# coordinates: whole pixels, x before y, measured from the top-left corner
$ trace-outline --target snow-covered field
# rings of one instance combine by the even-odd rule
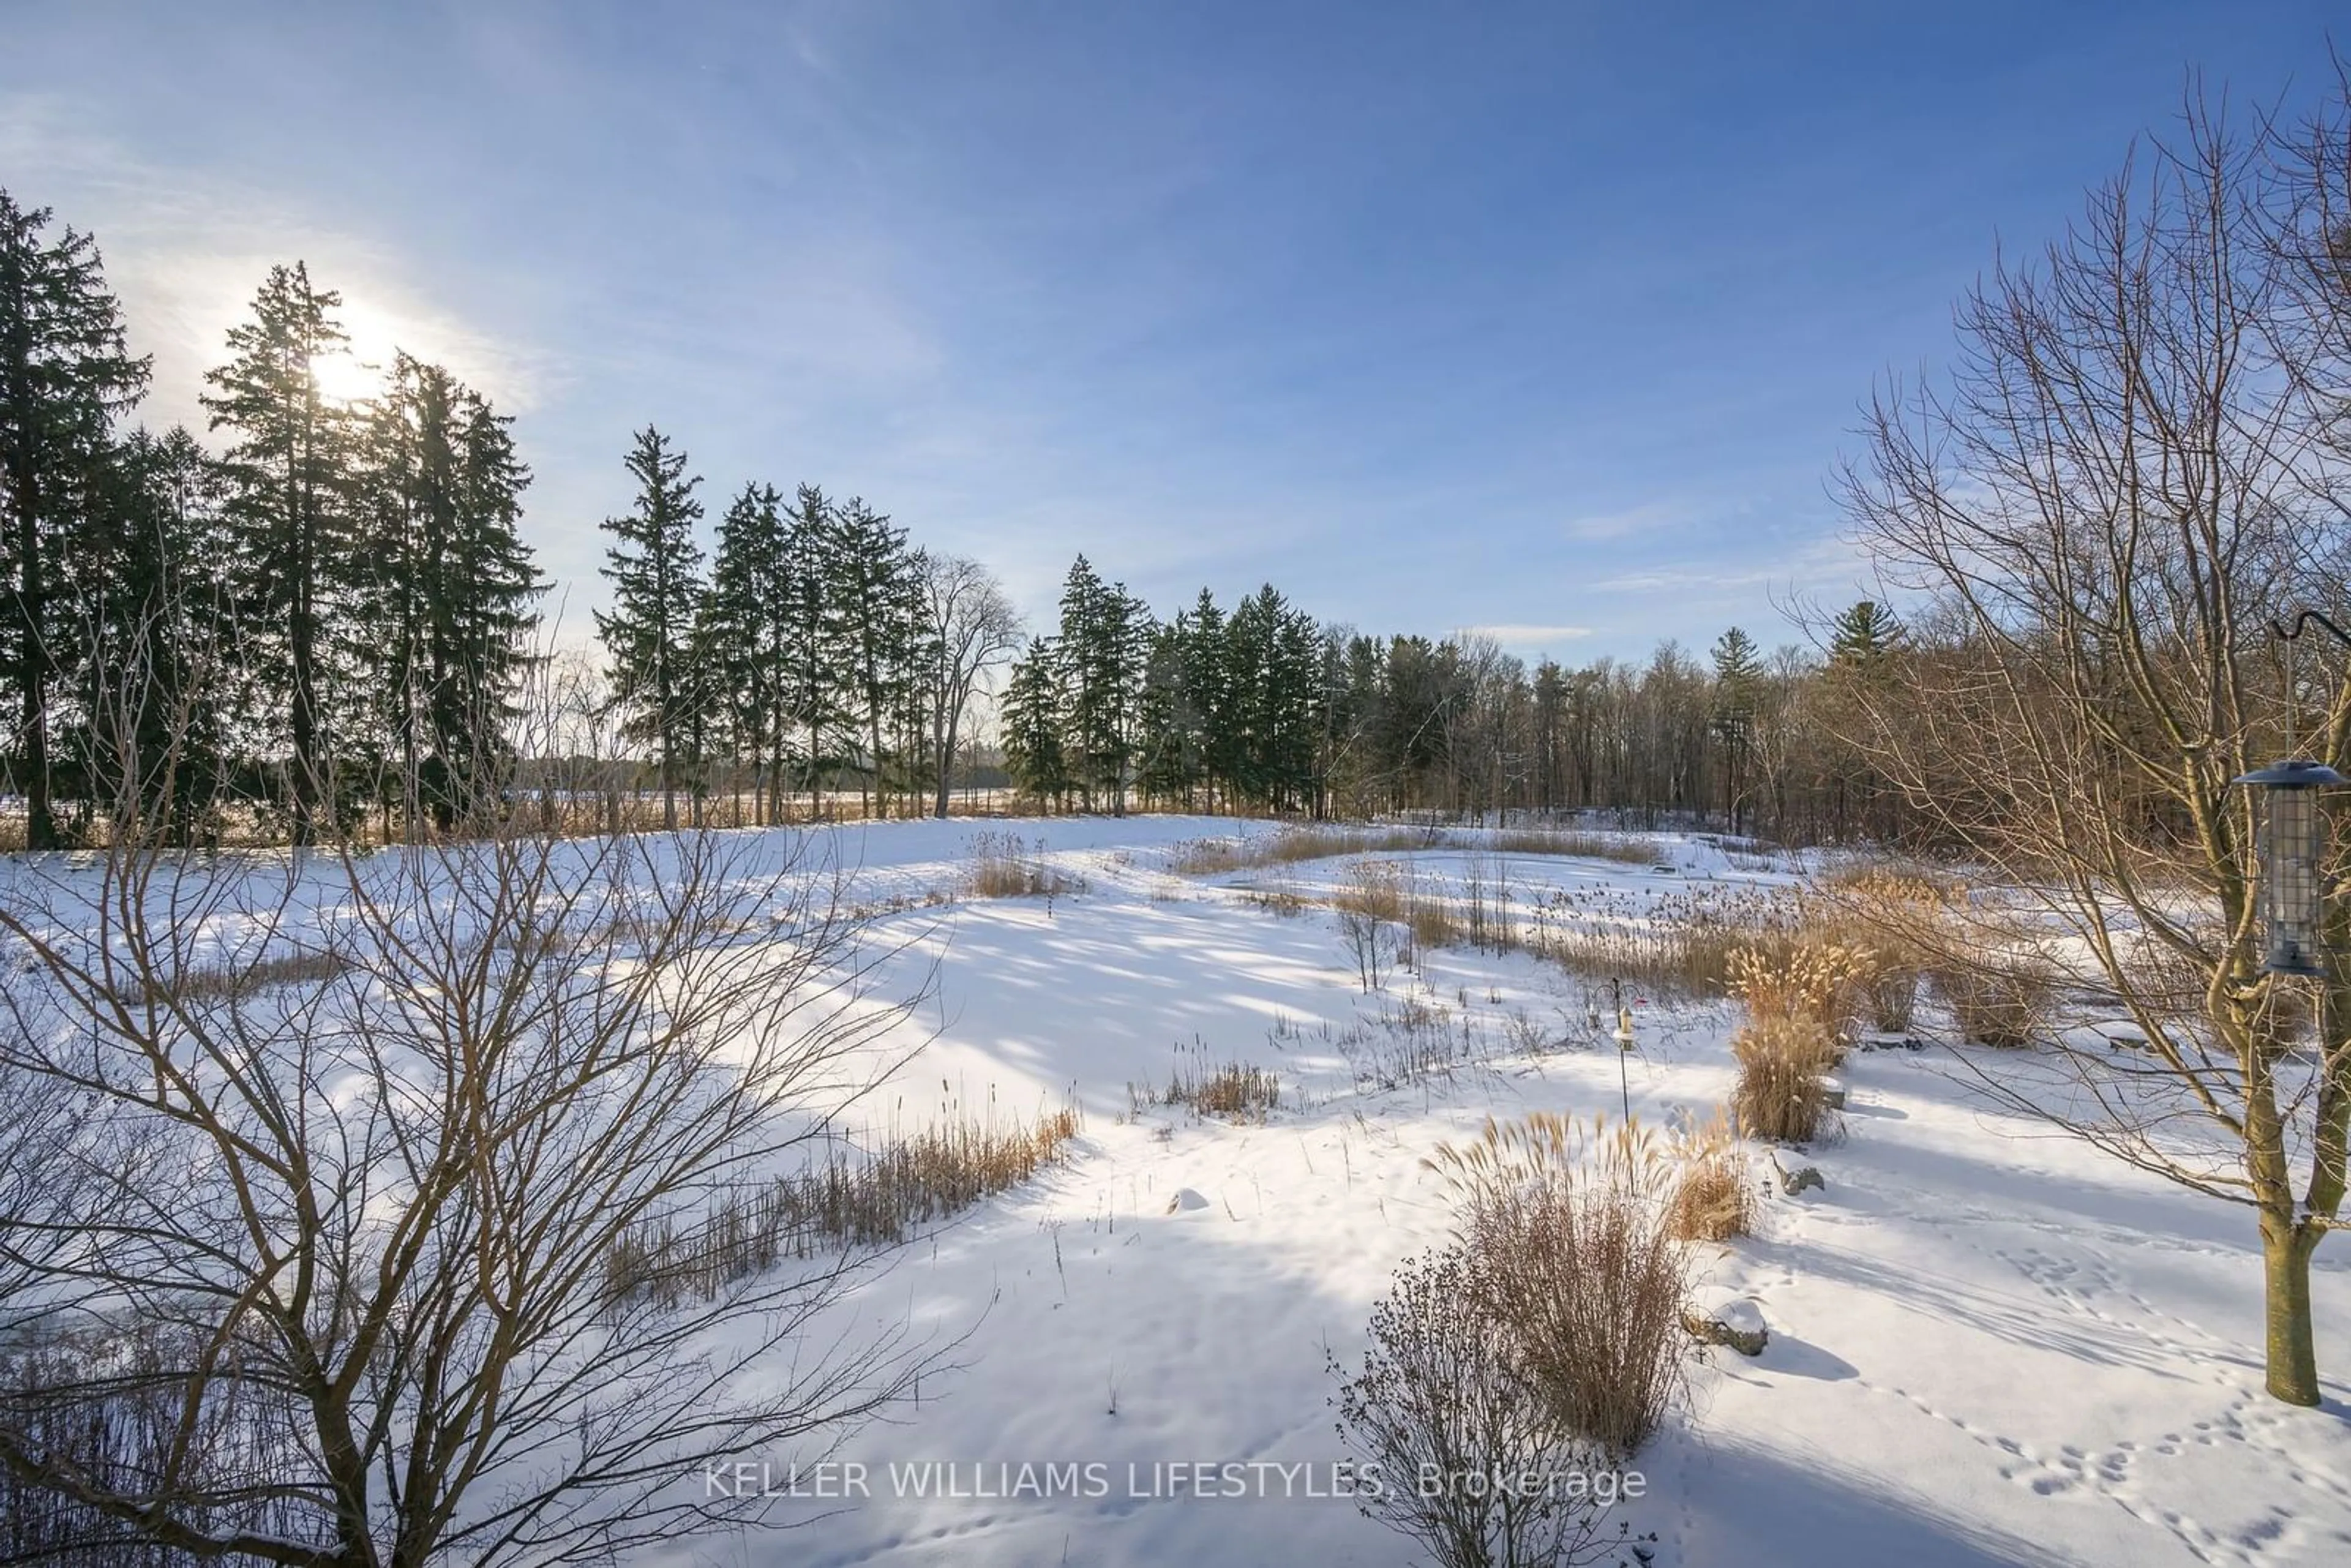
[[[1027,1114],[1074,1093],[1087,1118],[1076,1157],[1041,1180],[939,1228],[868,1291],[861,1310],[968,1333],[959,1371],[833,1457],[866,1465],[866,1496],[784,1501],[803,1528],[683,1546],[647,1562],[729,1563],[1397,1564],[1416,1561],[1410,1544],[1330,1497],[1196,1497],[1191,1463],[1290,1462],[1301,1494],[1338,1459],[1325,1351],[1352,1360],[1393,1265],[1444,1234],[1448,1210],[1423,1156],[1496,1113],[1631,1110],[1646,1122],[1714,1108],[1730,1085],[1728,1008],[1641,1005],[1633,1055],[1591,1039],[1584,982],[1527,957],[1442,951],[1367,996],[1332,914],[1279,914],[1243,886],[1312,891],[1340,873],[1322,862],[1193,880],[1164,870],[1176,841],[1236,831],[1230,822],[1152,818],[1011,824],[1085,893],[918,908],[888,917],[919,938],[902,960],[909,984],[935,960],[934,994],[901,1044],[929,1040],[875,1107],[908,1125],[945,1101]],[[2351,1416],[2341,1371],[2351,1354],[2351,1251],[2322,1249],[2314,1290],[2331,1398],[2317,1411],[2281,1407],[2261,1393],[2258,1257],[2249,1215],[2184,1193],[1985,1105],[1939,1050],[1855,1055],[1844,1140],[1813,1151],[1826,1190],[1768,1201],[1758,1233],[1712,1260],[1709,1280],[1760,1300],[1772,1339],[1755,1362],[1718,1351],[1694,1372],[1692,1402],[1638,1461],[1649,1491],[1621,1511],[1667,1564],[2320,1563],[2351,1561]],[[1673,874],[1596,861],[1505,857],[1520,898],[1548,886],[1623,912],[1723,895],[1772,873],[1735,869],[1709,845],[1663,840]],[[1127,1085],[1164,1082],[1184,1053],[1278,1071],[1283,1103],[1259,1126],[1133,1107]],[[882,897],[953,884],[972,830],[924,822],[843,831],[836,850]],[[1445,1031],[1459,1062],[1403,1087],[1378,1087],[1377,1051],[1405,1030]],[[1027,1496],[1021,1465],[1050,1492],[1049,1465],[1098,1466],[1106,1496]],[[893,1463],[980,1494],[949,1499],[893,1496]],[[1416,879],[1463,876],[1459,851],[1411,855]],[[801,1474],[802,1490],[846,1484],[847,1470]],[[1551,1049],[1513,1054],[1536,1029]]]
[[[1152,818],[998,823],[1083,891],[988,901],[959,897],[977,829],[971,822],[876,824],[817,836],[896,954],[879,975],[881,991],[925,998],[883,1048],[908,1058],[850,1121],[911,1131],[945,1113],[1029,1118],[1074,1099],[1085,1120],[1072,1156],[1031,1184],[935,1227],[848,1303],[838,1327],[906,1322],[961,1344],[914,1404],[828,1456],[864,1467],[862,1495],[781,1499],[775,1512],[799,1528],[704,1539],[636,1555],[637,1568],[847,1564],[1409,1564],[1416,1549],[1328,1492],[1339,1460],[1326,1357],[1358,1358],[1369,1312],[1400,1259],[1443,1238],[1449,1208],[1424,1157],[1497,1114],[1631,1111],[1647,1124],[1710,1113],[1729,1090],[1731,1009],[1639,996],[1634,1052],[1616,1051],[1591,983],[1530,956],[1437,949],[1367,995],[1336,915],[1310,903],[1350,873],[1343,861],[1309,861],[1199,879],[1167,869],[1182,842],[1243,831],[1227,820]],[[1637,1461],[1647,1492],[1619,1511],[1664,1564],[2351,1563],[2351,1247],[2321,1249],[2314,1284],[2328,1404],[2294,1411],[2262,1394],[2259,1261],[2251,1215],[2186,1193],[1987,1105],[1945,1051],[1858,1052],[1846,1065],[1845,1136],[1810,1152],[1826,1188],[1766,1202],[1757,1233],[1708,1259],[1708,1282],[1758,1300],[1772,1336],[1761,1358],[1694,1357],[1690,1401]],[[1754,898],[1787,873],[1689,838],[1660,837],[1643,864],[1433,848],[1394,855],[1423,890],[1496,887],[1559,918],[1637,925]],[[1135,1098],[1182,1068],[1239,1061],[1277,1073],[1281,1103],[1261,1124],[1228,1124]],[[758,1484],[787,1488],[792,1455],[747,1455]],[[860,1490],[839,1468],[797,1477],[802,1490]],[[914,1476],[971,1496],[898,1496]],[[1444,1066],[1395,1082],[1405,1051]],[[1217,1496],[1235,1474],[1258,1496]]]

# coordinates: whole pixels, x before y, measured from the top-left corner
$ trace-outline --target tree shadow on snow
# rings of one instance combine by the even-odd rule
[[[1747,1441],[1699,1437],[1688,1442],[1683,1504],[1689,1527],[1672,1555],[1687,1563],[1737,1563],[1741,1568],[1819,1568],[1823,1564],[1899,1564],[1901,1568],[2011,1568],[2025,1563],[2067,1568],[2085,1561],[1942,1507],[1917,1493],[1935,1478],[1897,1472],[1867,1473],[1832,1465],[1817,1455],[1791,1457]],[[1652,1453],[1652,1465],[1667,1455]]]

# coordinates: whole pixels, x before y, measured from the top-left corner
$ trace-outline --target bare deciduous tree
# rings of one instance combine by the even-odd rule
[[[844,1304],[872,1254],[789,1260],[683,1298],[612,1267],[624,1240],[650,1226],[712,1224],[740,1183],[779,1169],[886,1068],[874,1047],[902,1009],[872,995],[876,954],[804,841],[692,834],[566,839],[486,800],[465,841],[234,856],[168,849],[127,805],[92,863],[20,862],[0,908],[12,978],[0,998],[0,1095],[41,1113],[0,1134],[0,1465],[13,1487],[68,1501],[98,1542],[159,1543],[201,1558],[354,1568],[598,1559],[632,1542],[758,1516],[763,1500],[705,1484],[705,1462],[786,1458],[893,1402],[942,1351]],[[145,1433],[131,1465],[74,1439],[129,1413]]]
[[[976,687],[989,669],[1003,664],[1020,645],[1023,622],[995,578],[983,565],[967,558],[925,554],[921,556],[925,626],[930,658],[935,662],[925,684],[931,725],[931,747],[937,765],[934,807],[937,818],[947,817],[953,758],[966,712]]]
[[[2023,892],[2002,909],[1977,903],[1959,962],[2053,964],[2074,996],[2101,995],[2128,1013],[2144,1051],[2054,1043],[2054,1057],[1980,1062],[1993,1090],[2140,1167],[2255,1210],[2265,1260],[2267,1384],[2282,1401],[2320,1401],[2308,1287],[2311,1252],[2339,1220],[2351,1095],[2351,996],[2340,973],[2316,993],[2260,969],[2253,801],[2234,777],[2298,749],[2351,768],[2351,686],[2339,662],[2306,658],[2297,674],[2270,631],[2271,618],[2308,594],[2340,607],[2346,475],[2276,329],[2300,307],[2282,283],[2273,240],[2298,197],[2268,135],[2239,136],[2192,96],[2183,132],[2095,193],[2083,218],[2031,267],[2002,265],[1959,306],[1959,357],[1946,383],[1887,390],[1868,411],[1865,455],[1845,472],[1842,497],[1857,533],[1895,583],[1922,594],[1895,678],[1857,686],[1857,743],[1931,826]]]

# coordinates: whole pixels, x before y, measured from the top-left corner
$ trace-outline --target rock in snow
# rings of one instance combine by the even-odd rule
[[[1702,1291],[1681,1314],[1685,1329],[1704,1343],[1724,1345],[1746,1356],[1759,1356],[1768,1342],[1769,1333],[1761,1310],[1753,1299],[1721,1291]]]
[[[1791,1168],[1782,1164],[1775,1154],[1771,1156],[1772,1166],[1779,1177],[1783,1193],[1792,1197],[1810,1189],[1826,1190],[1824,1180],[1816,1166],[1803,1166]]]

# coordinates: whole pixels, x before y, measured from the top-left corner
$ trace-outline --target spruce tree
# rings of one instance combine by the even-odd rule
[[[694,493],[701,479],[685,476],[687,458],[653,426],[637,433],[624,465],[639,486],[632,509],[602,524],[617,542],[609,548],[603,574],[613,585],[613,609],[594,614],[596,629],[609,653],[612,700],[624,712],[623,736],[653,747],[658,761],[665,828],[674,831],[678,765],[688,754],[695,721],[692,706],[705,692],[694,668],[702,556],[694,530],[704,511]]]
[[[793,596],[788,535],[779,493],[771,486],[747,482],[721,517],[704,617],[711,638],[710,658],[730,747],[751,763],[756,805],[765,810],[778,794],[782,751],[789,739],[783,695],[792,651],[790,612]]]
[[[90,499],[102,486],[112,418],[136,402],[146,384],[150,361],[126,352],[118,301],[105,289],[100,258],[93,239],[68,227],[48,235],[49,210],[23,208],[0,189],[0,558],[6,567],[5,677],[15,700],[13,759],[27,808],[27,844],[39,851],[58,843],[52,798],[50,708],[59,646],[76,636],[60,613],[64,585],[88,568]]]
[[[832,737],[844,717],[839,678],[843,664],[839,646],[839,618],[831,612],[830,594],[837,573],[832,561],[839,546],[834,506],[819,487],[801,484],[785,519],[782,601],[778,608],[783,654],[777,696],[786,729],[799,736],[800,788],[819,801],[822,783],[837,764]]]
[[[274,716],[281,710],[290,755],[287,785],[294,842],[313,842],[320,812],[335,808],[338,786],[328,722],[329,705],[339,697],[333,642],[356,577],[350,543],[354,446],[352,413],[321,395],[314,366],[346,340],[335,319],[340,295],[315,287],[300,262],[273,267],[254,299],[252,319],[229,330],[230,361],[206,375],[215,391],[203,397],[214,429],[227,428],[235,437],[225,461],[231,484],[226,507],[244,647],[257,659],[257,674]]]
[[[1025,653],[1011,665],[1000,716],[1000,731],[1007,768],[1017,788],[1048,806],[1064,800],[1072,783],[1062,742],[1070,703],[1060,651],[1049,640],[1032,638]]]
[[[66,750],[85,794],[136,814],[157,828],[168,842],[185,847],[210,832],[214,809],[225,787],[227,735],[234,720],[227,669],[236,663],[217,510],[223,483],[216,466],[187,430],[176,427],[160,438],[137,430],[114,451],[91,509],[92,526],[75,559],[73,620],[79,632],[74,685],[78,724],[68,733]]]
[[[1199,727],[1196,710],[1184,676],[1191,617],[1180,612],[1175,621],[1154,631],[1145,662],[1140,698],[1137,781],[1146,795],[1163,801],[1180,801],[1188,811],[1199,777]]]
[[[922,620],[920,563],[908,547],[905,530],[854,497],[836,508],[826,583],[827,607],[839,649],[847,660],[845,695],[862,729],[864,765],[872,796],[868,813],[885,809],[895,750],[885,735],[912,706],[911,681],[918,665]]]
[[[1059,645],[1069,689],[1067,755],[1089,810],[1093,808],[1098,793],[1110,797],[1113,810],[1123,812],[1135,744],[1134,735],[1144,672],[1153,622],[1146,608],[1120,583],[1104,583],[1081,554],[1066,578],[1061,602]]]
[[[1197,719],[1200,771],[1210,790],[1212,810],[1219,789],[1230,800],[1240,770],[1242,744],[1238,714],[1233,699],[1231,659],[1226,633],[1226,616],[1204,586],[1190,613],[1184,641],[1184,685]]]
[[[507,418],[444,370],[401,354],[366,421],[364,595],[351,634],[358,658],[371,671],[371,695],[399,767],[402,798],[445,831],[477,793],[505,745],[504,730],[527,655],[523,642],[538,620],[530,606],[542,586],[517,531],[521,495],[530,476],[515,454]]]
[[[514,716],[516,690],[532,659],[527,642],[540,622],[533,605],[548,587],[519,533],[521,496],[532,475],[514,451],[510,416],[498,414],[486,398],[467,390],[458,397],[458,527],[444,553],[448,565],[435,621],[434,744],[451,769],[470,770],[502,756],[504,730]],[[455,794],[462,799],[471,789],[470,778],[459,778]]]

